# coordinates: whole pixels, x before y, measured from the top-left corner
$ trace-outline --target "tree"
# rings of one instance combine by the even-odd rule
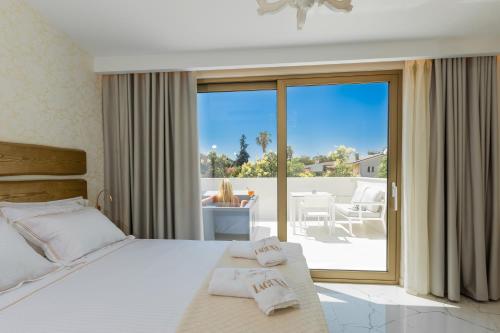
[[[353,176],[353,168],[349,161],[350,156],[354,153],[355,149],[353,148],[347,147],[343,145],[339,145],[336,150],[330,153],[329,159],[334,162],[333,168],[325,172],[325,176],[330,177],[348,177]]]
[[[312,159],[313,163],[311,164],[318,163],[323,163],[331,160],[328,156],[322,155],[316,155],[315,157],[314,155]]]
[[[297,160],[305,165],[310,165],[315,163],[315,162],[311,157],[303,155],[303,156],[298,157]]]
[[[213,178],[224,178],[230,175],[234,170],[232,169],[234,162],[228,156],[224,154],[219,155],[214,151],[210,151],[207,156],[209,162],[208,169],[206,173],[207,176]]]
[[[292,160],[294,151],[293,152],[293,148],[291,146],[287,146],[287,160],[290,161]]]
[[[207,155],[200,153],[200,173],[202,177],[210,177],[209,168],[210,170],[210,162]]]
[[[339,163],[332,169],[327,170],[324,175],[324,176],[329,177],[352,177],[353,175],[353,169],[352,165],[344,163]]]
[[[345,163],[349,161],[350,156],[355,152],[354,148],[347,147],[344,145],[339,145],[335,151],[331,152],[329,157],[331,161],[341,162]]]
[[[262,158],[258,160],[254,163],[248,162],[242,165],[238,177],[244,178],[247,177],[277,177],[277,154],[273,152],[269,152],[264,154]]]
[[[263,153],[264,156],[266,154],[267,146],[270,144],[268,143],[272,143],[271,136],[271,134],[267,131],[261,131],[256,139],[256,141],[257,145],[261,146]]]
[[[242,133],[240,140],[240,150],[236,157],[235,165],[237,166],[241,166],[249,161],[249,156],[250,156],[247,151],[248,144],[246,142],[246,136]]]
[[[314,177],[314,174],[308,170],[305,169],[305,165],[301,162],[299,158],[293,158],[287,161],[287,176],[290,177]]]
[[[262,158],[254,162],[248,162],[242,165],[241,168],[235,176],[242,178],[251,177],[277,177],[277,154],[274,152],[267,152]],[[314,174],[307,170],[305,168],[304,164],[297,158],[293,158],[287,161],[287,177],[314,177]]]
[[[208,172],[211,176],[211,178],[216,178],[216,165],[217,155],[215,151],[210,151],[212,152],[209,152],[207,157],[210,162]]]
[[[378,174],[377,176],[380,178],[387,178],[387,155],[384,155],[379,165]]]

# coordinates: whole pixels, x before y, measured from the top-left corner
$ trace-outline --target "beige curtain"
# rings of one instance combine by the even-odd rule
[[[403,228],[404,236],[403,240],[404,256],[404,285],[407,291],[414,294],[429,294],[429,265],[427,217],[428,189],[429,137],[429,100],[432,60],[406,61],[404,70],[403,119],[403,147],[402,151],[403,181]]]
[[[438,296],[447,296],[450,300],[459,301],[461,293],[481,301],[500,299],[500,198],[498,116],[496,70],[496,57],[476,57],[476,58],[435,59],[431,80],[429,194],[430,289],[432,293]]]
[[[158,238],[201,239],[199,180],[198,140],[196,104],[196,82],[191,73],[183,72],[171,73],[124,74],[103,76],[103,101],[105,176],[105,186],[113,196],[113,202],[106,205],[106,212],[124,231],[141,238]]]

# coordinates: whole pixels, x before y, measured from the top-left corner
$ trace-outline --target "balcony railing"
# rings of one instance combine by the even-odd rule
[[[289,177],[287,180],[287,188],[288,192],[304,192],[309,191],[328,192],[334,195],[337,203],[349,203],[355,190],[357,181],[380,183],[386,183],[386,179],[382,178],[354,177]],[[257,220],[266,221],[277,221],[277,178],[266,178],[230,178],[234,190],[239,191],[249,189],[254,190],[259,197],[259,210]],[[222,178],[201,178],[201,194],[207,191],[217,190]]]

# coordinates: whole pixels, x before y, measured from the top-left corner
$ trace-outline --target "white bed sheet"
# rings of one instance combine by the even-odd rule
[[[210,242],[171,240],[126,240],[85,257],[85,263],[72,268],[53,273],[39,281],[27,284],[15,290],[0,295],[0,332],[47,333],[154,332],[175,332],[185,310],[209,273],[225,250],[229,242]]]

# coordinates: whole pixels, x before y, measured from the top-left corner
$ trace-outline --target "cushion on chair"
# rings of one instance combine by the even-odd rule
[[[328,212],[324,211],[310,211],[305,213],[306,216],[319,217],[328,217],[330,214]]]
[[[383,202],[384,196],[384,192],[380,190],[373,187],[366,187],[364,192],[362,198],[361,202]],[[382,207],[381,205],[363,205],[362,209],[363,208],[367,210],[375,213],[380,211]]]
[[[363,194],[366,187],[365,183],[359,182],[357,182],[357,185],[354,192],[351,200],[354,202],[357,202],[362,201]]]
[[[351,199],[352,203],[351,208],[356,212],[359,208],[359,204],[356,204],[356,202],[383,202],[385,196],[386,184],[378,182],[357,181],[355,190]],[[381,205],[364,205],[361,207],[364,212],[366,210],[377,213],[381,210]]]
[[[342,215],[348,217],[357,217],[359,216],[359,212],[357,209],[353,208],[353,204],[336,204],[335,207],[336,211],[340,213]],[[361,218],[380,218],[380,212],[375,212],[368,210],[362,212],[361,216],[363,217]]]

